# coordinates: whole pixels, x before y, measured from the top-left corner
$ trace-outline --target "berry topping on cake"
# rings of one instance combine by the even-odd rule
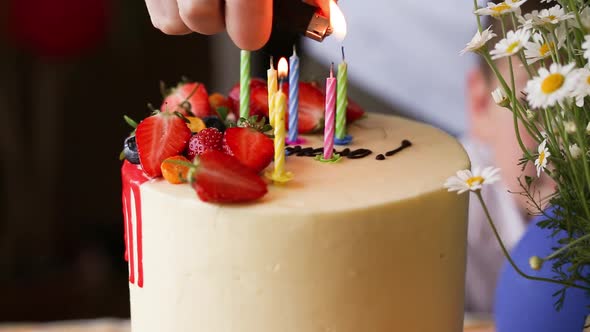
[[[205,124],[207,128],[215,128],[219,130],[220,132],[224,132],[226,130],[226,126],[224,122],[219,117],[215,116],[208,116],[204,118],[203,117],[204,124]]]
[[[241,127],[236,127],[232,128],[228,128],[225,133],[223,150],[227,153],[232,155],[241,163],[249,168],[254,172],[259,173],[268,166],[273,159],[274,155],[274,147],[273,140],[262,133],[253,128]]]
[[[189,116],[185,117],[188,121],[187,125],[190,129],[192,133],[196,133],[206,128],[206,124],[203,119],[202,119],[198,117]]]
[[[225,116],[229,111],[230,107],[231,109],[231,104],[230,100],[223,95],[219,93],[214,93],[209,96],[209,102],[212,110],[220,116],[221,118],[225,118]]]
[[[181,154],[185,149],[188,141],[192,133],[184,120],[174,114],[159,112],[141,121],[136,129],[136,140],[140,161],[143,169],[146,174],[151,177],[157,177],[162,175],[160,165],[166,158]]]
[[[140,162],[139,156],[136,143],[136,139],[135,136],[129,136],[124,142],[124,146],[123,153],[126,160],[133,164],[139,164]]]
[[[206,202],[227,203],[236,203],[252,201],[260,198],[267,193],[267,185],[262,178],[236,160],[236,158],[219,151],[209,151],[199,157],[198,166],[194,176],[194,180],[192,184],[200,199]]]
[[[167,91],[163,88],[163,92],[165,96],[161,109],[164,112],[173,112],[177,111],[186,116],[191,116],[204,117],[212,114],[207,91],[204,84],[196,82],[191,82],[187,83],[180,83],[174,88]]]
[[[346,113],[347,123],[351,123],[362,118],[365,114],[365,112],[362,107],[355,102],[349,98],[348,99],[348,105],[346,111]]]
[[[258,78],[252,78],[250,84],[250,115],[256,115],[260,117],[268,117],[268,94],[266,81]],[[231,106],[232,113],[238,118],[239,116],[239,107],[240,87],[240,83],[233,86],[228,95]]]
[[[190,160],[194,159],[195,156],[200,155],[208,151],[218,151],[222,150],[223,144],[223,134],[218,129],[214,128],[207,128],[202,130],[195,134],[190,138],[188,146],[187,155]]]
[[[325,96],[318,86],[312,83],[300,82],[299,87],[299,96],[298,129],[299,133],[309,133],[322,129],[324,124]]]
[[[170,157],[164,160],[161,165],[161,169],[163,177],[171,184],[179,184],[187,182],[189,167],[185,164],[190,164],[189,160],[183,156],[176,156]]]
[[[299,92],[298,129],[299,133],[303,134],[315,132],[322,129],[324,125],[325,95],[321,88],[316,83],[310,82],[299,82]],[[268,93],[266,84],[263,80],[257,79],[251,79],[250,115],[255,115],[268,117]],[[347,120],[350,124],[364,115],[364,112],[360,106],[349,99],[347,110]],[[233,113],[238,117],[239,111],[239,99],[240,87],[238,83],[231,90],[228,97],[231,102],[231,108]],[[285,93],[288,93],[288,84],[284,83],[282,89]],[[286,121],[288,124],[288,113]]]

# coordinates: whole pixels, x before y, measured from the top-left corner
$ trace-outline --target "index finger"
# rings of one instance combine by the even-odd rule
[[[268,40],[270,36],[272,25],[272,0],[226,0],[226,25],[227,31],[232,40],[239,48],[249,50],[255,50],[261,48]],[[280,2],[285,0],[276,0]]]

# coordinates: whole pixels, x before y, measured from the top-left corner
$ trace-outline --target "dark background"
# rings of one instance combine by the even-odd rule
[[[0,3],[1,22],[0,57],[0,190],[0,321],[47,320],[107,316],[127,316],[129,311],[126,264],[123,259],[122,216],[120,198],[120,163],[118,159],[123,139],[130,130],[121,118],[124,113],[138,120],[149,114],[145,103],[160,105],[159,80],[174,84],[183,75],[204,82],[210,81],[211,57],[207,38],[196,34],[178,37],[165,36],[152,27],[144,3],[140,1],[77,0],[35,1],[14,0]],[[52,8],[44,8],[43,2],[52,3]]]

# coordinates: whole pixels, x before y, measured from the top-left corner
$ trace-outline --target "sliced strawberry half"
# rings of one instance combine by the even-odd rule
[[[210,105],[208,93],[204,84],[197,82],[192,82],[190,83],[179,83],[175,88],[171,88],[167,96],[166,96],[160,109],[164,112],[172,112],[177,111],[186,116],[190,116],[193,115],[202,118],[206,116],[212,115],[212,110]]]
[[[184,150],[191,135],[191,131],[183,120],[174,114],[166,113],[159,113],[149,117],[140,122],[136,129],[136,141],[141,165],[145,173],[151,177],[157,177],[162,175],[160,165],[166,158],[181,154]]]
[[[232,155],[241,163],[249,168],[254,172],[259,173],[269,165],[273,159],[274,155],[274,144],[272,139],[254,129],[250,128],[235,127],[233,128],[228,128],[225,133],[224,146],[223,150],[227,153]]]
[[[324,94],[315,83],[300,82],[299,87],[299,103],[298,126],[298,131],[302,134],[309,133],[320,130],[324,127],[325,99]],[[288,113],[286,121],[288,124]]]
[[[252,78],[250,84],[250,114],[251,116],[255,115],[268,117],[268,93],[266,81],[259,78]],[[228,95],[232,113],[238,118],[239,116],[239,112],[240,84],[238,83],[232,87]]]
[[[193,183],[193,187],[200,199],[206,202],[225,203],[235,203],[246,202],[256,200],[264,196],[267,192],[267,184],[254,172],[240,163],[236,158],[219,151],[209,151],[199,157],[199,165],[195,174]]]
[[[348,99],[348,103],[346,116],[347,120],[347,123],[352,123],[357,120],[363,117],[365,113],[365,112],[362,107],[355,102],[349,98]]]
[[[310,133],[321,130],[324,126],[325,98],[325,93],[315,82],[299,82],[299,89],[298,130],[300,134]],[[251,115],[256,115],[268,117],[268,93],[266,83],[260,79],[252,79],[251,84],[251,95],[250,99]],[[361,118],[364,114],[364,110],[357,104],[349,98],[347,110],[347,122],[351,123]],[[232,112],[237,116],[239,113],[239,96],[240,86],[238,84],[233,87],[228,96],[232,106]],[[286,82],[281,88],[288,96],[288,90],[289,86]],[[288,112],[286,115],[286,122],[288,125]]]

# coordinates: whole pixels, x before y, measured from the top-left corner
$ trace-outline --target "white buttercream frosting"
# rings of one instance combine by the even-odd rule
[[[456,140],[439,130],[423,124],[395,117],[371,114],[349,127],[349,132],[354,138],[351,149],[369,148],[374,154],[362,159],[343,159],[337,164],[320,163],[308,157],[288,156],[285,168],[295,174],[295,179],[283,186],[269,185],[269,192],[262,200],[251,204],[223,206],[201,202],[189,185],[174,185],[158,180],[141,184],[144,288],[130,284],[132,324],[134,332],[171,331],[246,332],[362,332],[419,331],[456,332],[462,329],[467,215],[467,196],[447,192],[441,187],[446,178],[469,165],[467,155]],[[381,162],[375,156],[398,147],[404,138],[414,143],[411,147]],[[322,136],[307,136],[308,146],[321,147]]]

